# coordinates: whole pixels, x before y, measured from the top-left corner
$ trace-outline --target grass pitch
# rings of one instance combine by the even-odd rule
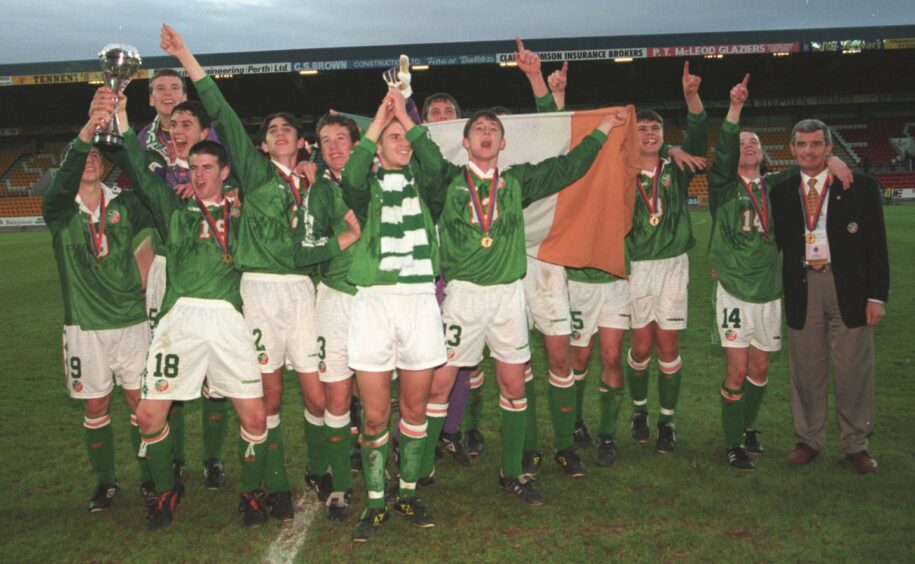
[[[710,344],[710,285],[705,251],[710,221],[706,211],[692,214],[698,245],[691,253],[690,328],[680,337],[685,376],[677,414],[678,442],[675,453],[665,457],[627,437],[629,407],[622,409],[619,458],[611,469],[588,465],[589,477],[574,481],[562,476],[553,459],[541,346],[534,346],[540,413],[540,434],[546,457],[536,485],[547,501],[543,507],[529,508],[498,488],[498,411],[494,378],[487,378],[483,425],[488,449],[471,469],[460,468],[447,458],[437,467],[438,482],[420,495],[438,521],[435,529],[417,530],[394,514],[370,543],[355,546],[348,534],[365,502],[361,477],[355,480],[354,515],[344,525],[327,522],[321,508],[296,559],[309,562],[372,561],[439,561],[772,560],[913,560],[915,540],[915,495],[910,484],[915,474],[908,413],[915,396],[911,382],[914,348],[906,328],[915,313],[915,207],[885,207],[890,246],[891,296],[885,320],[877,330],[877,423],[871,449],[881,469],[873,476],[857,476],[839,448],[834,420],[822,455],[808,467],[791,468],[785,460],[794,443],[791,427],[786,351],[772,357],[768,390],[758,424],[766,450],[753,473],[732,472],[724,458],[718,390],[723,377],[724,355]],[[236,421],[231,422],[225,453],[229,484],[217,492],[202,488],[199,402],[188,403],[188,492],[167,532],[147,534],[136,466],[127,437],[127,409],[120,398],[112,406],[118,474],[123,491],[110,512],[89,515],[85,505],[94,483],[83,446],[82,404],[66,397],[60,354],[61,297],[48,233],[0,234],[0,326],[4,392],[0,396],[0,481],[2,485],[0,551],[4,561],[261,561],[282,527],[275,521],[256,531],[243,530],[237,511]],[[290,478],[300,492],[305,463],[301,397],[293,378],[288,378],[283,416]],[[597,424],[597,358],[593,360],[584,415],[593,432]],[[653,365],[650,392],[653,439],[656,405],[656,369]]]

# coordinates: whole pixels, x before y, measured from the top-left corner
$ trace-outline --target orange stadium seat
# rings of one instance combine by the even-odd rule
[[[0,198],[0,217],[34,217],[41,216],[41,197],[9,197],[7,198]]]

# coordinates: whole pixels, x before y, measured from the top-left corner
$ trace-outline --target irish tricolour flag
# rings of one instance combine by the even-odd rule
[[[580,180],[557,194],[534,203],[525,210],[526,234],[529,255],[551,263],[575,267],[594,267],[625,278],[624,239],[630,228],[635,198],[635,179],[640,170],[634,107],[627,105],[628,120],[625,125],[614,129],[589,172]],[[603,116],[621,108],[605,108],[597,110],[500,116],[505,128],[506,147],[499,159],[500,170],[521,162],[538,162],[550,157],[566,153],[592,131]],[[467,153],[461,144],[465,119],[426,125],[432,138],[440,147],[445,158],[457,164],[467,163]]]

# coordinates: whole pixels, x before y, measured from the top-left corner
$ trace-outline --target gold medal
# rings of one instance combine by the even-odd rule
[[[226,264],[230,264],[234,261],[233,260],[230,254],[226,253],[225,252],[223,259],[224,263]]]
[[[651,215],[649,219],[649,224],[654,227],[658,226],[660,222],[660,218],[656,215]]]
[[[481,246],[484,248],[489,248],[491,247],[493,243],[493,238],[488,235],[484,235],[481,239]]]
[[[764,243],[766,243],[770,242],[771,238],[769,233],[767,232],[763,234],[762,239]]]
[[[807,244],[812,244],[816,243],[817,239],[814,233],[808,233],[805,238]]]

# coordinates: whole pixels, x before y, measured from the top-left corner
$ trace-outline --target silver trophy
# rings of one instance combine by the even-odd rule
[[[133,46],[121,44],[110,44],[105,46],[99,54],[99,59],[106,86],[117,96],[123,92],[136,74],[142,61],[137,49]],[[120,132],[120,126],[117,114],[119,102],[116,100],[113,114],[108,126],[97,130],[93,138],[93,145],[104,149],[119,150],[123,147],[124,140]]]

